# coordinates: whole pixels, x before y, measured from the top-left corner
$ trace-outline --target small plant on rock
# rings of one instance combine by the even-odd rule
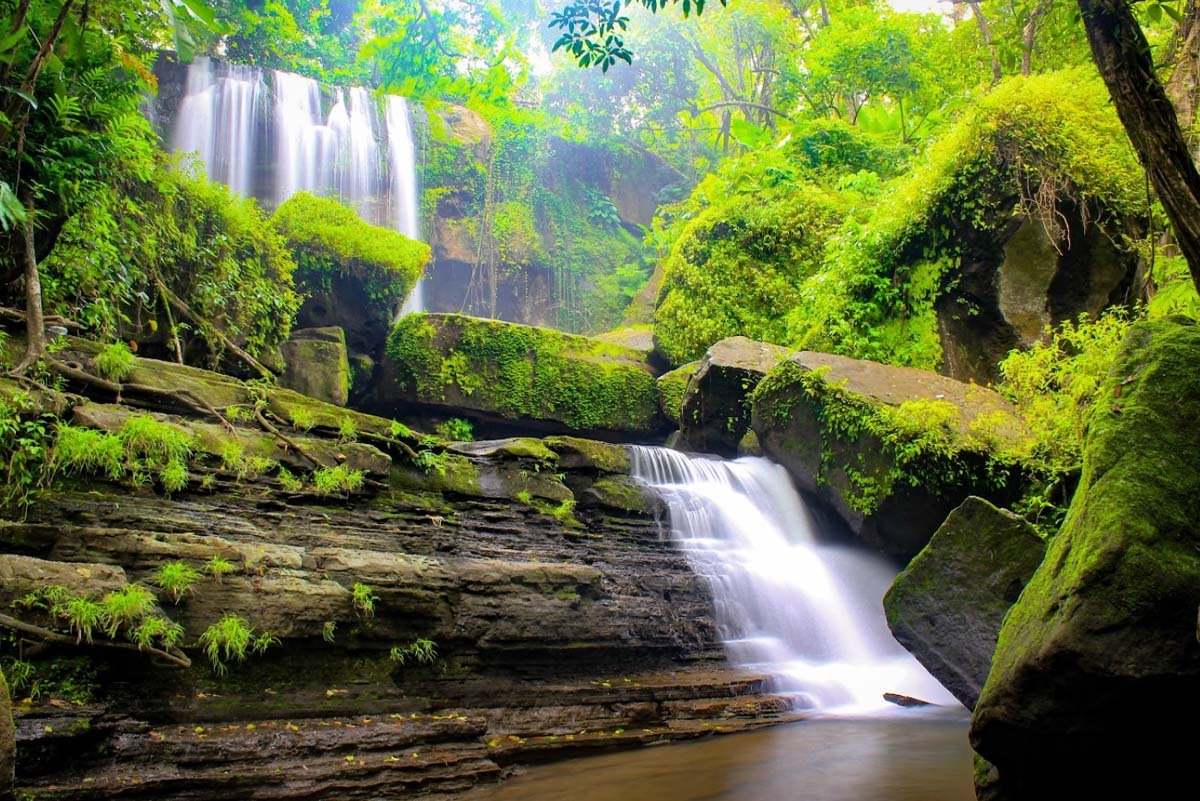
[[[313,486],[317,493],[324,496],[331,496],[336,495],[345,496],[362,489],[365,478],[363,471],[349,468],[346,464],[342,464],[332,468],[320,468],[312,474]]]
[[[276,477],[284,491],[294,493],[302,491],[304,486],[303,481],[284,466],[280,466]]]
[[[402,665],[411,664],[432,664],[437,658],[436,642],[426,638],[419,638],[404,646],[393,646],[389,653],[390,659]]]
[[[336,621],[327,621],[323,624],[322,631],[322,637],[325,642],[332,644],[335,639]]]
[[[209,658],[215,673],[222,676],[228,674],[228,663],[233,662],[243,662],[250,653],[261,655],[270,646],[279,644],[279,639],[266,632],[256,633],[246,620],[235,614],[227,613],[217,622],[212,624],[200,635],[199,642],[205,654]]]
[[[460,418],[450,418],[439,424],[436,428],[437,433],[443,438],[450,441],[461,442],[469,442],[473,440],[473,428],[471,423],[467,420]]]
[[[105,624],[105,633],[112,639],[122,627],[131,628],[157,608],[157,600],[151,591],[145,587],[137,584],[130,584],[107,594],[101,602]]]
[[[207,561],[204,566],[204,572],[215,579],[220,582],[223,576],[238,571],[235,564],[219,556],[214,554]]]
[[[379,599],[374,594],[370,586],[362,583],[355,583],[352,588],[352,602],[356,613],[362,617],[370,618],[374,616],[376,601]]]
[[[290,409],[288,413],[293,427],[296,431],[306,432],[312,429],[315,424],[315,417],[312,411],[304,407],[297,406]]]
[[[347,443],[355,441],[358,436],[358,432],[357,427],[353,419],[348,415],[344,415],[339,422],[338,428],[339,442]]]
[[[132,372],[136,364],[136,358],[125,342],[117,342],[104,346],[95,358],[96,371],[101,377],[117,383],[122,383]]]
[[[194,568],[180,561],[165,563],[159,568],[155,575],[155,582],[172,600],[177,605],[183,597],[201,577],[201,573]]]

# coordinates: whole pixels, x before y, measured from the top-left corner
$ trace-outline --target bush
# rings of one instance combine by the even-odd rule
[[[97,334],[115,338],[128,331],[148,339],[170,337],[170,323],[185,324],[203,339],[212,363],[219,361],[224,349],[218,331],[257,357],[266,358],[287,336],[299,304],[292,277],[294,264],[282,241],[253,200],[236,197],[225,187],[175,168],[163,161],[147,174],[104,189],[98,198],[69,219],[53,251],[40,265],[47,312],[62,314],[84,323]],[[166,307],[158,279],[189,306],[197,319],[184,320],[180,309]],[[129,321],[151,319],[149,329],[129,327]],[[186,330],[176,328],[182,339]]]
[[[117,342],[104,346],[95,358],[96,370],[101,377],[119,383],[124,381],[132,371],[136,363],[136,359],[127,345],[123,342]]]
[[[310,292],[330,291],[333,277],[352,277],[361,282],[368,297],[380,312],[387,314],[406,298],[430,258],[430,247],[395,231],[372,225],[364,221],[351,209],[334,200],[317,197],[308,193],[300,193],[290,198],[275,211],[270,222],[287,242],[297,264],[296,279],[302,288]]]

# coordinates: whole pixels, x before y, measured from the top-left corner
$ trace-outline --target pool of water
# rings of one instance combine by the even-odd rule
[[[578,759],[530,769],[505,783],[471,796],[479,801],[751,801],[973,801],[972,760],[967,738],[966,712],[912,712],[881,719],[830,719],[806,721],[744,734]]]

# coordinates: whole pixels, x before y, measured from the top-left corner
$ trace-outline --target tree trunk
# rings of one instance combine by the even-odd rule
[[[1187,262],[1194,282],[1200,289],[1200,175],[1193,161],[1173,107],[1155,71],[1149,46],[1126,0],[1078,0],[1095,62],[1108,88],[1115,107],[1172,225],[1177,243]]]
[[[1031,74],[1033,53],[1035,48],[1037,27],[1040,20],[1049,10],[1050,0],[1042,0],[1031,12],[1023,31],[1023,48],[1021,74],[1027,76]]]
[[[45,350],[45,332],[41,288],[34,239],[35,212],[32,200],[26,200],[26,218],[24,224],[24,250],[27,346],[24,357],[16,370],[22,371],[41,358]]]
[[[0,671],[0,801],[10,801],[13,797],[13,791],[15,760],[15,734],[11,708],[10,692],[1,669]]]
[[[980,32],[981,37],[990,54],[992,75],[992,85],[998,84],[1002,78],[1002,70],[996,48],[991,35],[990,27],[983,13],[979,0],[967,3],[971,9]]]
[[[1183,18],[1172,44],[1173,69],[1166,87],[1167,94],[1173,103],[1181,126],[1193,145],[1196,143],[1190,133],[1200,101],[1200,8],[1195,0],[1188,0],[1183,12]]]

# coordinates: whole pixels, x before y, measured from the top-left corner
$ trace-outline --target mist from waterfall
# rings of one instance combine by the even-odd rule
[[[664,448],[630,447],[634,475],[655,490],[668,505],[672,537],[693,568],[711,586],[718,628],[728,657],[734,665],[771,675],[776,691],[793,695],[796,708],[843,714],[874,714],[899,709],[882,698],[884,693],[896,693],[955,707],[959,703],[891,637],[880,602],[897,571],[886,562],[862,550],[820,542],[812,515],[783,468],[763,458],[746,458],[730,461],[690,456]]]
[[[269,206],[276,206],[300,191],[337,198],[356,209],[365,220],[420,239],[416,169],[416,150],[409,106],[404,98],[388,94],[380,99],[364,88],[324,89],[313,79],[277,70],[265,73],[257,68],[215,62],[208,58],[196,58],[189,66],[185,94],[180,103],[171,140],[176,151],[197,153],[211,179],[228,185],[236,194],[255,197]],[[403,307],[405,312],[424,310],[420,280]]]

